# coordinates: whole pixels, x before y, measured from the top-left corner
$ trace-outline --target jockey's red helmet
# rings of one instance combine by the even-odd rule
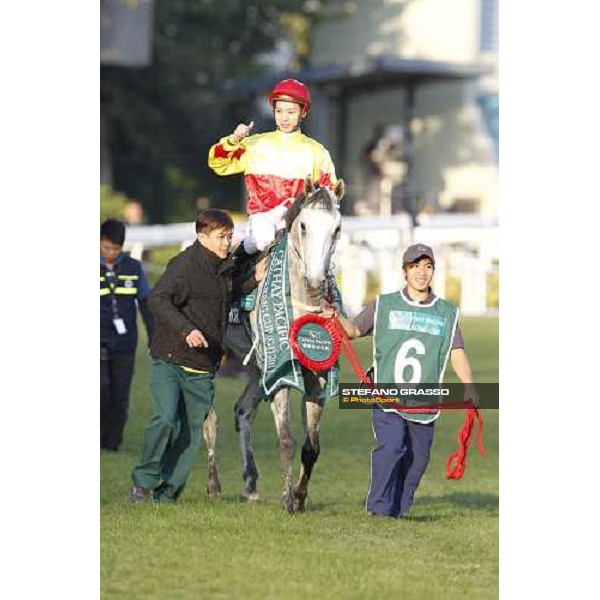
[[[308,87],[303,83],[295,79],[286,79],[277,83],[269,97],[269,102],[274,108],[276,100],[285,100],[295,102],[301,105],[302,109],[301,117],[305,117],[309,113],[311,105],[311,96]]]

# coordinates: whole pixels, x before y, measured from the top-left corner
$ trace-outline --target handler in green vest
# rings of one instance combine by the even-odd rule
[[[338,315],[349,338],[373,335],[373,382],[378,383],[442,383],[448,357],[457,376],[466,386],[466,396],[476,400],[469,361],[465,352],[463,338],[458,325],[458,309],[432,292],[431,285],[435,267],[435,258],[431,248],[423,244],[416,244],[409,247],[403,255],[403,270],[407,285],[403,290],[388,294],[381,294],[351,322]],[[368,512],[375,516],[402,517],[411,508],[416,490],[428,464],[436,420],[440,414],[411,414],[375,405],[372,411],[373,428],[376,445],[371,458],[371,479],[366,506]],[[334,312],[331,306],[325,310],[326,317]]]

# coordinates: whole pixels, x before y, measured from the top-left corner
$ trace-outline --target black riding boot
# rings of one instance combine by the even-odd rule
[[[238,264],[245,260],[247,257],[252,256],[245,251],[243,240],[232,253],[232,257],[235,259]]]
[[[236,266],[238,270],[247,268],[249,264],[253,264],[255,256],[250,254],[246,252],[243,242],[241,242],[232,254]]]
[[[258,254],[248,254],[245,249],[242,241],[234,251],[233,250],[232,256],[235,262],[236,271],[238,274],[244,272],[249,271],[254,268]]]

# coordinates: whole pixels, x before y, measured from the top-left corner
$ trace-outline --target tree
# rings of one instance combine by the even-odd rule
[[[205,165],[209,145],[232,126],[234,117],[221,100],[219,91],[227,80],[255,75],[263,69],[255,59],[259,54],[272,50],[278,38],[294,39],[299,65],[306,60],[309,25],[319,15],[320,3],[311,2],[312,12],[303,12],[303,2],[296,0],[275,0],[248,2],[237,0],[156,0],[152,60],[151,67],[136,69],[101,65],[101,118],[112,156],[114,187],[142,201],[151,221],[190,220],[195,217],[195,199],[202,195],[212,197],[220,206],[232,208],[239,194],[238,181],[217,182]]]
[[[109,218],[124,219],[126,206],[132,200],[123,194],[116,192],[106,185],[100,185],[100,221],[102,222]]]

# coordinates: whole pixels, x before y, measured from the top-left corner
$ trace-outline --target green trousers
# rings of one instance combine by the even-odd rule
[[[161,360],[154,360],[151,373],[151,386],[153,409],[153,414],[146,428],[141,458],[138,464],[133,468],[132,477],[135,485],[154,490],[154,498],[160,501],[173,502],[177,500],[184,488],[201,445],[203,423],[214,402],[214,373],[199,374],[187,372],[178,366]]]

